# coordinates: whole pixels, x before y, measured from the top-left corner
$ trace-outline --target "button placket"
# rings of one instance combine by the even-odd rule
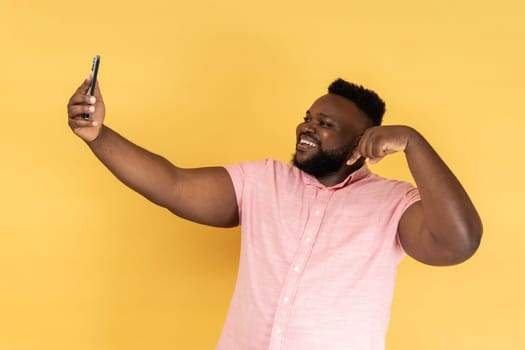
[[[323,190],[319,192],[313,204],[314,209],[309,216],[302,238],[299,244],[299,248],[297,253],[291,264],[285,280],[275,315],[272,334],[270,340],[270,350],[277,350],[281,348],[282,337],[285,330],[285,324],[293,305],[293,300],[297,291],[298,285],[314,246],[311,242],[315,241],[320,228],[325,209],[333,192],[328,190]]]

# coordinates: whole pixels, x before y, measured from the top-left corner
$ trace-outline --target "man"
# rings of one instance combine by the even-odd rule
[[[308,110],[303,122],[296,127],[297,143],[292,165],[270,159],[221,167],[182,169],[128,141],[104,125],[104,105],[98,85],[94,97],[87,96],[88,79],[77,90],[68,103],[69,125],[116,177],[129,187],[181,217],[207,225],[229,227],[242,224],[241,256],[237,284],[217,350],[269,349],[273,350],[346,349],[380,350],[384,347],[397,265],[405,253],[417,260],[429,265],[449,265],[461,263],[474,254],[480,242],[483,227],[476,210],[457,179],[424,138],[415,130],[406,126],[380,126],[385,104],[374,92],[340,79],[330,85],[328,94],[317,99]],[[384,179],[371,173],[364,162],[367,157],[373,163],[394,152],[403,152],[418,189],[405,182]],[[89,113],[89,120],[82,119],[83,113]]]

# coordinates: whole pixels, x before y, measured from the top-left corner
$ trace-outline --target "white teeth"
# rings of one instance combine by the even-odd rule
[[[300,144],[306,145],[312,147],[316,147],[316,144],[312,142],[307,140],[301,139],[300,142]]]

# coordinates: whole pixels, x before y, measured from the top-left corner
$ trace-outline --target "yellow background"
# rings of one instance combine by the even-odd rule
[[[327,85],[338,76],[374,88],[387,102],[386,124],[409,124],[423,133],[457,174],[475,202],[483,218],[485,229],[481,250],[469,261],[456,267],[432,268],[406,259],[400,266],[386,349],[525,349],[523,178],[525,68],[525,5],[519,0],[435,1],[239,1],[55,1],[0,0],[0,131],[0,196],[0,350],[39,349],[213,349],[220,333],[236,277],[239,242],[239,229],[214,229],[186,222],[155,206],[118,183],[66,127],[66,101],[88,73],[94,53],[103,56],[99,76],[107,107],[107,124],[139,144],[183,166],[219,165],[267,157],[289,160],[294,148],[294,128],[314,99],[325,92]],[[373,168],[386,177],[411,179],[402,156],[396,154]]]

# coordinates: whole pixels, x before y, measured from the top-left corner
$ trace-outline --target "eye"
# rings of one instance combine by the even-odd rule
[[[308,116],[306,116],[303,118],[304,122],[308,122],[312,119]]]
[[[334,125],[333,124],[327,121],[323,120],[322,119],[319,123],[320,126],[323,127],[330,128]]]

